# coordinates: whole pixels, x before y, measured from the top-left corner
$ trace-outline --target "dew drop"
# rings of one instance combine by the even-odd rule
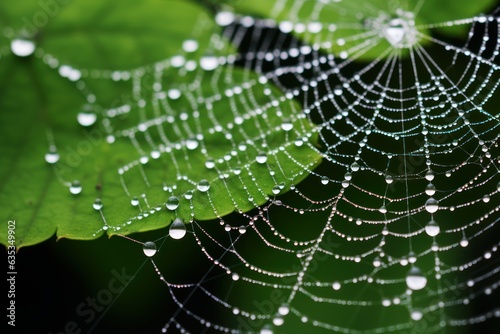
[[[325,176],[322,176],[321,178],[321,182],[323,185],[327,185],[329,182],[329,178]]]
[[[241,234],[247,233],[246,232],[247,229],[246,226],[242,225],[238,228],[238,232]]]
[[[186,140],[186,146],[188,150],[194,150],[199,146],[199,142],[195,139],[197,138],[190,138]]]
[[[278,195],[279,194],[281,190],[279,186],[278,187],[277,185],[272,188],[272,193],[276,195]]]
[[[210,188],[210,184],[207,180],[203,179],[197,185],[197,189],[201,192],[207,192]]]
[[[60,158],[60,156],[55,149],[56,148],[51,148],[45,155],[45,161],[50,164],[54,164],[58,162]]]
[[[198,48],[199,46],[197,41],[196,40],[188,39],[189,40],[185,40],[182,45],[183,50],[188,53],[195,52]]]
[[[381,206],[379,209],[379,212],[383,214],[387,213],[387,208],[385,206]]]
[[[394,180],[392,176],[390,175],[386,175],[385,180],[387,184],[392,184]]]
[[[289,305],[285,303],[281,305],[280,305],[278,309],[278,313],[284,316],[288,314],[290,310]]]
[[[384,30],[384,35],[388,42],[392,45],[396,47],[398,47],[405,37],[406,31],[405,27],[403,24],[403,20],[399,18],[398,18],[391,20],[387,26]]]
[[[167,209],[172,211],[177,209],[179,206],[179,199],[175,196],[170,196],[167,201],[166,203],[166,207]]]
[[[425,179],[430,182],[431,181],[434,179],[434,175],[432,171],[428,171],[425,176]]]
[[[93,112],[92,107],[90,104],[85,104],[82,111],[78,113],[77,118],[78,123],[82,126],[83,126],[87,127],[92,125],[96,122],[97,118],[97,115]]]
[[[289,119],[285,119],[281,125],[281,129],[288,132],[289,130],[290,132],[293,128],[293,124]]]
[[[192,190],[188,190],[184,195],[185,199],[190,200],[191,200],[193,196],[193,192]]]
[[[79,181],[76,180],[72,182],[69,188],[70,193],[75,195],[81,193],[82,191],[82,187]]]
[[[340,282],[335,282],[332,284],[332,288],[335,290],[339,290],[341,287],[341,286]]]
[[[257,163],[262,164],[266,163],[267,161],[267,157],[266,153],[261,151],[261,153],[260,151],[256,157],[256,159]]]
[[[36,48],[35,43],[31,40],[23,38],[17,38],[11,41],[11,50],[13,54],[19,57],[27,57],[33,54]]]
[[[261,328],[260,333],[261,334],[273,334],[273,331],[271,326],[269,325],[265,325]]]
[[[460,244],[460,246],[463,247],[467,247],[469,245],[469,241],[465,236],[461,239]]]
[[[431,196],[435,194],[436,190],[435,186],[431,183],[430,183],[426,186],[425,191],[425,193],[429,196]]]
[[[440,227],[435,220],[430,220],[425,227],[425,231],[429,236],[433,237],[437,236],[440,232]]]
[[[418,267],[413,266],[410,270],[406,278],[406,282],[408,287],[412,290],[420,290],[424,288],[426,286],[427,282],[427,278],[426,278]]]
[[[335,95],[339,96],[342,95],[343,91],[341,86],[339,85],[337,85],[335,86],[333,91]]]
[[[151,257],[155,255],[157,251],[157,247],[155,243],[151,241],[148,241],[143,244],[143,250],[144,254],[148,257]]]
[[[214,160],[215,159],[210,158],[208,159],[207,159],[205,163],[205,167],[208,169],[212,169],[214,168],[216,164]]]
[[[134,207],[139,205],[139,201],[137,197],[135,195],[131,200],[131,205],[134,206]]]
[[[233,281],[235,281],[239,280],[240,277],[239,274],[235,273],[232,273],[231,277]]]
[[[360,168],[359,164],[355,162],[351,164],[351,169],[353,172],[357,172]]]
[[[200,66],[203,70],[207,71],[211,71],[215,69],[219,65],[218,60],[215,56],[205,56],[200,59]]]
[[[439,208],[438,201],[432,197],[428,199],[425,204],[425,210],[430,213],[435,213]]]
[[[282,326],[284,323],[284,319],[280,316],[275,316],[273,319],[273,324],[276,326]]]
[[[98,211],[102,209],[103,205],[101,199],[97,198],[96,198],[93,204],[93,208]]]
[[[418,321],[422,319],[423,315],[423,313],[419,310],[413,310],[410,315],[411,319],[415,321]]]
[[[186,228],[184,223],[182,219],[178,218],[176,218],[171,224],[169,229],[169,233],[170,237],[177,240],[183,238],[186,234]]]

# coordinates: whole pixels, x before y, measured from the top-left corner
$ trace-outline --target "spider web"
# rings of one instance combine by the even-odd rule
[[[497,260],[500,185],[498,140],[500,123],[496,107],[488,103],[499,86],[500,21],[497,13],[437,24],[415,25],[418,7],[383,14],[377,8],[369,9],[373,16],[356,25],[350,17],[355,10],[336,2],[320,1],[308,22],[300,22],[298,14],[307,2],[295,1],[288,20],[277,21],[235,14],[227,8],[215,16],[223,34],[213,36],[211,54],[197,62],[189,59],[189,53],[196,48],[196,41],[186,41],[180,55],[133,71],[94,71],[86,73],[67,66],[55,66],[63,76],[75,82],[92,103],[96,97],[84,82],[91,76],[95,79],[133,82],[131,103],[105,110],[103,124],[108,128],[108,143],[125,137],[143,158],[126,163],[116,174],[132,206],[140,206],[141,213],[122,227],[160,211],[144,198],[133,198],[131,172],[147,186],[152,180],[140,166],[161,155],[168,155],[175,167],[178,156],[168,154],[177,148],[203,147],[205,138],[195,131],[186,141],[176,131],[182,127],[192,129],[190,118],[196,110],[208,110],[214,133],[228,130],[219,124],[217,112],[210,112],[221,98],[221,86],[226,97],[240,96],[239,102],[230,106],[236,130],[246,121],[259,119],[261,139],[269,130],[262,115],[263,106],[254,104],[254,90],[263,90],[271,106],[279,106],[291,100],[300,102],[303,112],[294,117],[314,123],[313,130],[297,126],[283,116],[282,129],[291,133],[293,146],[308,146],[321,154],[323,161],[319,167],[300,166],[310,176],[300,184],[291,184],[290,191],[283,195],[279,186],[274,197],[252,211],[235,213],[209,222],[173,223],[168,236],[144,244],[144,251],[178,308],[166,323],[162,332],[366,332],[437,331],[468,327],[484,323],[491,326],[500,316],[497,299],[500,267]],[[176,259],[155,256],[157,249],[168,255],[191,247],[185,273],[170,272],[168,262]],[[465,43],[447,39],[438,31],[441,27],[469,26],[470,30]],[[226,162],[209,160],[211,151],[204,151],[207,169],[217,168],[221,179],[227,178],[226,173],[235,173],[234,165],[222,166]],[[194,73],[176,88],[163,91],[162,80],[174,73]],[[316,21],[325,8],[338,10],[345,22],[325,25]],[[142,133],[139,140],[117,121],[121,114],[133,114],[139,120],[132,130]],[[172,118],[169,103],[185,98],[193,108]],[[203,79],[212,81],[213,93],[190,94]],[[155,118],[144,112],[147,101],[162,104]],[[239,52],[230,55],[216,44],[228,39]],[[141,90],[141,81],[153,78],[154,95]],[[379,45],[385,45],[378,57],[364,58]],[[152,128],[163,125],[163,138],[155,139]],[[341,30],[356,31],[348,38],[334,38]],[[308,139],[318,133],[320,146],[314,146]],[[230,153],[245,150],[234,140]],[[92,116],[82,115],[79,123],[95,122]],[[278,87],[286,98],[275,96],[270,87]],[[286,2],[278,2],[273,10],[279,14]],[[330,37],[330,45],[317,36],[323,32]],[[267,164],[271,177],[277,172],[275,165]],[[243,71],[244,83],[234,72]],[[256,159],[266,160],[256,151]]]

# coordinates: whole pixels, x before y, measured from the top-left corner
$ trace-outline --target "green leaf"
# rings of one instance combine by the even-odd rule
[[[279,184],[281,193],[303,179],[320,161],[321,156],[315,148],[318,136],[295,101],[255,74],[223,64],[233,52],[230,46],[212,33],[218,29],[204,9],[185,1],[74,1],[50,9],[38,7],[37,3],[3,2],[0,6],[5,34],[1,41],[0,74],[4,79],[0,85],[0,160],[0,209],[3,221],[16,220],[15,244],[18,248],[42,242],[56,233],[59,238],[94,239],[104,234],[123,234],[166,227],[176,216],[188,222],[192,219],[211,219],[224,216],[236,210],[244,212],[265,203]],[[11,40],[27,35],[33,38],[37,47],[33,56],[16,57],[10,51]],[[92,126],[80,126],[76,116],[87,108],[98,117]],[[56,164],[48,164],[44,158],[54,144],[60,157]],[[199,49],[188,53],[181,50],[184,41],[195,38]],[[69,192],[69,185],[77,179],[84,190],[75,196]],[[175,210],[166,209],[170,195],[179,198],[179,207]],[[200,69],[204,61],[216,59],[218,66],[208,71]],[[207,193],[196,189],[201,179],[211,183]],[[92,207],[97,198],[101,200],[103,216]],[[0,231],[0,243],[8,245],[7,230]],[[266,153],[266,163],[259,163],[256,158],[261,151]],[[209,158],[215,159],[215,167],[210,169],[204,165]],[[281,124],[294,123],[291,131],[283,131]],[[190,66],[175,67],[176,60],[186,61]],[[194,191],[191,201],[184,197],[189,191]],[[130,204],[137,195],[139,206]]]
[[[415,33],[410,32],[407,36],[414,34],[416,38],[410,37],[410,40],[417,40],[421,44],[425,44],[429,41],[421,36],[430,34],[429,24],[469,18],[491,8],[496,2],[492,0],[483,0],[466,2],[451,0],[414,2],[399,0],[392,1],[382,0],[318,1],[306,1],[286,0],[277,2],[264,0],[223,0],[228,9],[242,15],[248,14],[274,19],[283,31],[293,33],[307,44],[312,45],[339,56],[368,61],[382,57],[386,57],[395,52],[403,54],[407,54],[407,49],[395,47],[389,42],[385,28],[392,19],[402,17],[409,22],[413,19]],[[470,25],[465,24],[459,25],[455,24],[451,27],[441,26],[436,27],[444,33],[456,36],[465,34]],[[421,4],[421,8],[414,8]]]

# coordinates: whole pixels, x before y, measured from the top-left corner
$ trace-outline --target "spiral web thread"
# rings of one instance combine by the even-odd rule
[[[96,99],[84,83],[88,78],[132,82],[133,103],[104,111],[102,123],[107,127],[110,144],[124,136],[145,159],[126,163],[117,173],[126,195],[131,197],[125,177],[130,170],[139,169],[146,188],[150,182],[141,165],[171,151],[203,147],[203,139],[188,124],[188,117],[198,117],[188,111],[172,118],[168,102],[186,95],[193,110],[207,110],[221,98],[238,96],[240,102],[231,106],[236,129],[243,121],[260,120],[262,139],[268,129],[262,114],[293,99],[301,102],[304,111],[294,117],[309,120],[316,125],[310,132],[282,120],[297,146],[306,145],[320,153],[324,161],[317,169],[301,166],[310,176],[288,192],[247,213],[240,212],[218,219],[220,223],[192,221],[183,240],[185,225],[170,230],[170,236],[145,245],[145,254],[152,257],[158,244],[169,253],[180,247],[176,243],[196,245],[193,257],[205,270],[203,276],[177,277],[164,262],[151,257],[151,262],[179,309],[164,326],[162,331],[201,332],[290,332],[294,330],[326,332],[399,332],[420,326],[429,332],[495,322],[500,312],[494,301],[499,283],[498,234],[500,188],[498,146],[500,124],[497,109],[488,102],[499,89],[500,20],[497,13],[425,26],[412,25],[419,7],[383,14],[376,8],[368,9],[373,16],[353,19],[357,11],[337,1],[317,1],[308,22],[301,22],[299,14],[308,1],[295,1],[288,20],[279,22],[238,15],[226,9],[215,17],[223,32],[215,32],[212,44],[226,38],[241,52],[230,56],[213,44],[210,55],[199,62],[188,60],[194,42],[189,41],[178,56],[132,71],[86,71],[60,65],[51,55],[42,55],[47,63],[78,85],[92,103]],[[470,26],[467,41],[454,44],[436,32],[438,27]],[[161,82],[168,73],[196,73],[195,81],[164,91]],[[115,117],[125,113],[137,113],[142,122],[132,129],[119,130]],[[149,143],[160,150],[146,149],[129,131],[141,133],[141,140],[149,142],[154,126],[163,126],[162,143]],[[338,9],[346,23],[322,24],[317,21],[324,9]],[[209,77],[215,83],[213,96],[190,95],[198,83]],[[231,68],[241,68],[247,73],[259,73],[259,80],[248,79],[242,86],[231,79]],[[152,97],[142,92],[140,82],[151,74],[158,88]],[[253,89],[263,89],[270,100],[268,107],[254,105]],[[376,59],[367,60],[362,57],[381,42],[388,46]],[[143,197],[140,218],[160,211]],[[157,115],[147,115],[143,106],[149,101],[162,104]],[[224,160],[216,161],[222,180],[235,169],[223,170]],[[268,91],[271,84],[279,88],[285,96],[275,96]],[[213,113],[214,133],[228,128],[218,125],[217,114]],[[349,37],[335,38],[341,30],[358,31]],[[279,0],[273,10],[279,14],[288,3]],[[193,139],[179,141],[184,126]],[[319,133],[319,146],[312,145],[307,138]],[[275,165],[267,165],[270,175],[276,174]],[[294,31],[302,36],[301,41],[289,36]],[[231,149],[241,154],[242,148],[235,144]],[[335,55],[326,51],[335,43]],[[321,33],[328,36],[327,42],[318,37]],[[227,90],[217,93],[220,84]]]

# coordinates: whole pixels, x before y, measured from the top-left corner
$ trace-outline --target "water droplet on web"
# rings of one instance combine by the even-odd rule
[[[425,231],[429,236],[433,237],[437,236],[440,232],[440,227],[435,220],[430,220],[425,227]]]
[[[81,193],[82,189],[82,187],[79,181],[76,180],[72,182],[69,188],[70,193],[75,195]]]
[[[332,284],[332,288],[335,290],[339,290],[341,287],[341,286],[340,282],[335,282]]]
[[[131,205],[134,206],[138,206],[139,202],[138,198],[135,196],[131,199]]]
[[[285,303],[285,304],[280,305],[278,309],[278,313],[282,315],[283,315],[283,316],[288,314],[290,310],[289,305]]]
[[[410,270],[406,278],[406,282],[408,287],[412,290],[420,290],[424,288],[426,286],[427,282],[427,278],[426,278],[418,267],[413,266]]]
[[[280,316],[278,315],[273,318],[273,324],[276,326],[282,326],[284,323],[284,319]]]
[[[277,185],[272,188],[272,193],[276,195],[280,193],[281,190],[279,186],[277,186]]]
[[[197,189],[201,192],[206,192],[210,189],[210,185],[209,181],[208,181],[204,179],[197,184]]]
[[[33,54],[36,48],[34,41],[28,39],[22,38],[17,38],[11,41],[11,50],[13,54],[19,57],[27,57]]]
[[[381,206],[379,209],[379,212],[383,214],[387,213],[387,210],[385,206]]]
[[[293,129],[293,124],[289,119],[285,119],[281,125],[281,129],[285,131],[289,131]]]
[[[423,315],[422,311],[418,310],[413,310],[410,315],[411,319],[415,321],[418,321],[422,319]]]
[[[78,123],[82,126],[86,126],[85,127],[93,125],[96,121],[97,119],[97,115],[93,112],[92,107],[91,105],[87,104],[85,104],[82,111],[78,113],[77,118]]]
[[[172,211],[177,209],[179,206],[179,199],[175,196],[170,196],[167,201],[166,203],[166,207],[167,209]]]
[[[235,18],[233,13],[225,11],[224,11],[217,13],[215,19],[216,23],[220,26],[227,26],[233,23]]]
[[[55,148],[56,147],[51,147],[47,153],[45,155],[45,161],[50,164],[54,164],[58,162],[60,158],[60,156]]]
[[[103,205],[101,199],[97,198],[96,198],[93,204],[93,208],[98,211],[102,209]]]
[[[242,234],[246,233],[246,226],[241,225],[238,229],[239,233]]]
[[[428,199],[425,204],[425,210],[430,213],[435,213],[439,208],[438,201],[432,197]]]
[[[436,190],[435,186],[431,183],[430,183],[426,186],[425,191],[425,193],[429,196],[431,196],[435,194]]]
[[[425,179],[429,181],[432,181],[434,179],[434,175],[432,171],[428,171],[425,176]]]
[[[333,91],[335,95],[339,96],[342,95],[343,91],[342,87],[339,85],[337,85],[335,86]]]
[[[261,334],[273,334],[273,331],[271,326],[269,325],[265,325],[261,328],[260,333]]]
[[[184,195],[185,199],[190,200],[191,200],[193,196],[193,192],[192,190],[188,190]]]
[[[467,247],[469,245],[469,241],[465,236],[461,239],[460,244],[460,246],[463,247]]]
[[[359,164],[355,162],[351,164],[351,169],[353,172],[357,172],[360,168]]]
[[[406,33],[405,30],[406,30],[402,20],[399,18],[397,18],[390,21],[387,26],[384,30],[384,33],[385,37],[390,44],[394,46],[398,46],[402,42],[404,38]]]
[[[171,238],[175,239],[179,239],[183,238],[186,234],[186,228],[184,223],[182,219],[178,218],[176,218],[172,223],[170,226],[169,230],[169,234]]]
[[[196,40],[188,39],[190,40],[185,40],[182,45],[183,50],[188,53],[195,52],[198,48],[199,46],[197,41]]]
[[[143,250],[144,254],[148,257],[151,257],[155,255],[157,251],[157,247],[155,243],[151,241],[148,241],[143,244]]]
[[[327,185],[329,182],[329,178],[326,176],[322,176],[321,178],[321,182],[323,185]]]
[[[215,69],[219,65],[218,60],[215,56],[205,56],[200,59],[200,66],[203,70],[207,71],[211,71]]]
[[[205,167],[208,169],[213,169],[215,166],[216,165],[214,159],[210,158],[205,162]]]
[[[257,163],[262,164],[266,163],[267,161],[267,157],[266,153],[261,151],[261,153],[260,151],[256,157],[256,159]]]
[[[240,278],[239,274],[235,273],[232,273],[231,277],[233,281],[236,281],[240,279]]]
[[[186,140],[186,146],[188,150],[192,150],[196,149],[199,145],[199,142],[195,139],[197,138],[190,138]]]
[[[392,184],[394,180],[392,176],[390,175],[386,175],[385,180],[387,184]]]

